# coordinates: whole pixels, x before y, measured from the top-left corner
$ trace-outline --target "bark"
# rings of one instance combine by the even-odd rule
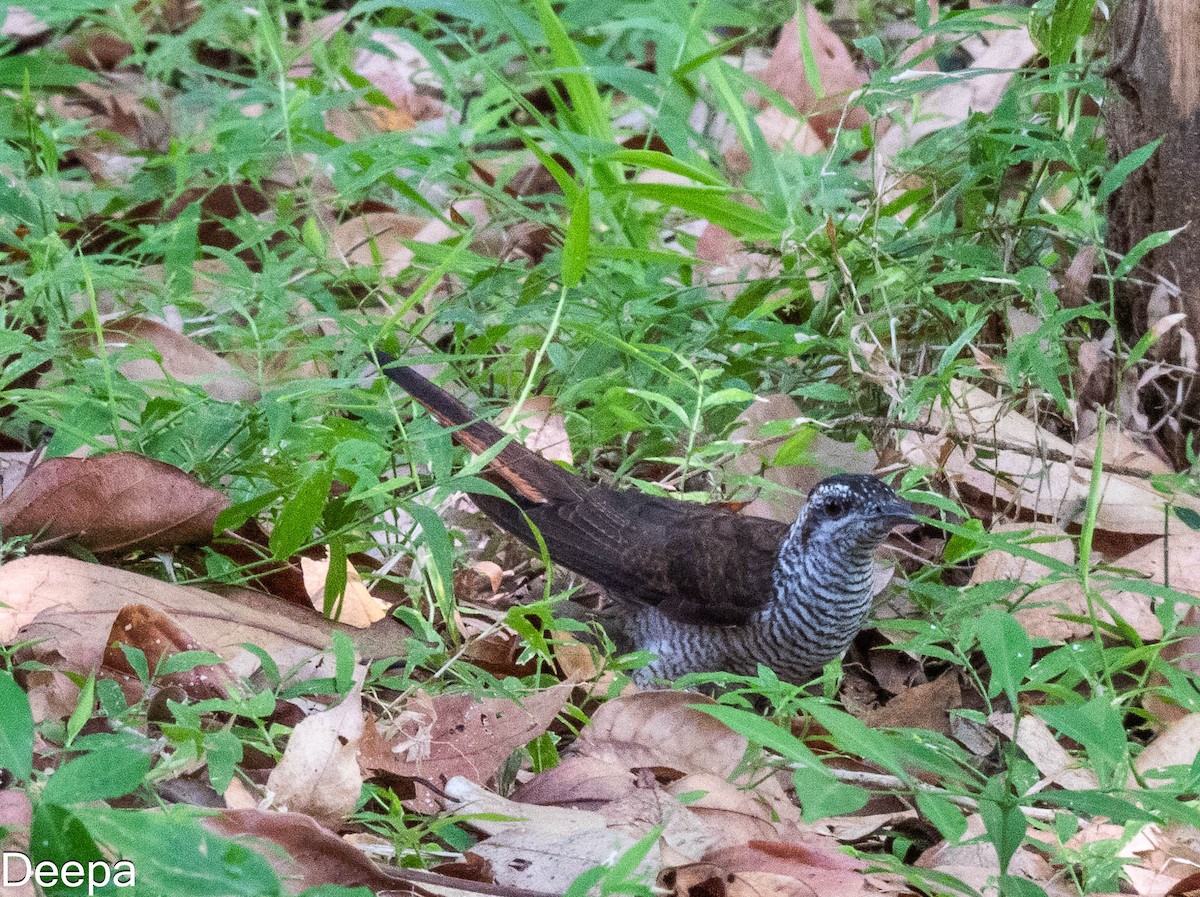
[[[1188,316],[1182,327],[1161,343],[1156,353],[1161,360],[1184,369],[1170,372],[1171,385],[1155,380],[1141,398],[1152,423],[1166,422],[1158,435],[1176,461],[1182,461],[1184,439],[1200,425],[1200,392],[1195,383],[1195,348],[1200,337],[1200,99],[1200,3],[1195,0],[1121,0],[1113,15],[1109,67],[1111,110],[1108,114],[1110,153],[1114,161],[1161,136],[1164,142],[1148,163],[1132,174],[1110,200],[1108,248],[1123,255],[1150,233],[1188,226],[1169,243],[1146,256],[1127,281],[1116,285],[1117,319],[1125,338],[1133,343],[1167,313],[1182,311]]]

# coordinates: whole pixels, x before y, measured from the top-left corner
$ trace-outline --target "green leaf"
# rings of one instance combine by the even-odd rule
[[[923,815],[949,843],[956,844],[966,832],[967,822],[960,808],[948,800],[932,793],[922,791],[917,793],[916,800],[918,808]]]
[[[131,793],[139,787],[148,774],[151,764],[149,755],[131,746],[107,748],[78,756],[58,768],[49,778],[41,796],[42,801],[64,806],[90,801],[115,799]]]
[[[1017,702],[1017,694],[1032,665],[1033,656],[1030,638],[1021,625],[1012,615],[995,609],[984,610],[975,623],[974,629],[977,639],[991,670],[991,676],[988,689],[988,697],[993,698],[1003,692],[1014,707]]]
[[[675,185],[631,183],[622,185],[620,189],[636,197],[651,200],[667,206],[672,206],[692,215],[706,219],[730,232],[734,237],[745,239],[777,240],[782,230],[782,224],[767,213],[734,199],[727,188],[699,187]]]
[[[221,895],[225,897],[276,897],[282,893],[278,878],[267,861],[244,844],[218,836],[204,828],[183,811],[174,810],[158,813],[113,809],[106,807],[80,807],[72,811],[96,841],[131,863],[136,870],[138,893],[180,895]]]
[[[39,800],[34,806],[29,836],[30,858],[33,865],[48,861],[60,869],[68,862],[80,863],[85,869],[91,869],[93,863],[106,864],[107,859],[97,846],[95,840],[72,810]],[[60,884],[43,889],[46,897],[79,897],[80,889]],[[93,892],[110,897],[115,894],[131,892],[129,888],[119,891],[111,887],[96,887]],[[93,879],[99,881],[99,873]]]
[[[798,465],[806,461],[808,456],[808,448],[817,434],[817,429],[810,425],[802,425],[798,431],[781,444],[776,453],[772,462],[773,466],[777,467]]]
[[[586,270],[591,232],[590,191],[585,184],[577,191],[566,230],[562,255],[562,282],[567,287],[575,287],[580,283]]]
[[[269,538],[269,544],[273,557],[277,560],[285,560],[291,557],[311,539],[315,528],[322,516],[327,502],[333,474],[328,466],[323,464],[300,483],[291,497],[285,501]]]
[[[1086,752],[1091,765],[1102,784],[1123,781],[1129,753],[1122,712],[1111,699],[1099,694],[1083,704],[1075,705],[1042,706],[1035,708],[1035,712],[1059,733],[1080,743]]]
[[[212,652],[201,650],[191,650],[176,653],[163,658],[155,672],[156,676],[162,676],[189,671],[200,666],[211,666],[223,663],[223,659],[218,655]]]
[[[1175,505],[1172,509],[1177,517],[1192,530],[1200,530],[1200,514],[1190,508]]]
[[[1097,191],[1095,200],[1098,205],[1104,203],[1115,190],[1119,188],[1133,171],[1145,164],[1161,144],[1163,138],[1160,137],[1126,155],[1106,173]]]
[[[706,186],[727,187],[726,183],[716,171],[710,168],[693,165],[661,152],[643,149],[622,149],[615,150],[608,158],[614,161],[639,167],[659,170],[683,176]]]
[[[0,672],[0,719],[3,723],[0,727],[0,768],[6,769],[20,782],[28,781],[32,773],[34,726],[31,708],[26,694],[8,672]]]
[[[1120,279],[1129,274],[1145,255],[1169,242],[1173,237],[1185,228],[1180,228],[1156,232],[1149,235],[1138,242],[1122,259],[1115,270],[1113,275],[1114,279]]]
[[[355,654],[354,643],[346,633],[336,629],[332,634],[332,646],[335,659],[335,686],[338,693],[343,695],[348,694],[353,684],[353,676],[355,665]]]
[[[204,757],[207,767],[210,784],[218,794],[224,794],[236,772],[237,764],[243,760],[243,748],[241,740],[228,729],[220,729],[206,735],[204,741]]]
[[[64,747],[69,747],[86,725],[91,718],[96,705],[96,670],[92,670],[79,692],[79,696],[67,722],[67,736]]]
[[[829,770],[798,766],[793,773],[794,786],[801,805],[802,819],[808,824],[824,818],[852,814],[865,806],[870,797],[869,793],[861,787],[841,782]]]

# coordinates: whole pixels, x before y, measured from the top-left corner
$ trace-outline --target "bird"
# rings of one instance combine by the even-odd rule
[[[793,524],[736,513],[713,506],[651,495],[592,482],[531,451],[409,366],[397,366],[392,356],[376,351],[376,366],[449,430],[454,440],[477,456],[504,442],[484,472],[509,498],[474,493],[473,500],[497,525],[539,551],[535,526],[551,561],[600,585],[612,599],[622,635],[619,647],[648,652],[654,659],[630,676],[638,686],[650,686],[691,673],[724,672],[754,677],[762,663],[784,681],[803,686],[843,653],[868,619],[873,597],[873,552],[896,526],[915,522],[913,507],[876,476],[841,472],[816,483]]]

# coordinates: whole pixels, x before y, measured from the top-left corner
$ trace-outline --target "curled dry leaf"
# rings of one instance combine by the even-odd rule
[[[357,757],[364,730],[364,712],[362,707],[361,690],[365,668],[360,667],[353,687],[338,705],[328,710],[310,714],[294,728],[282,757],[269,775],[267,785],[275,806],[289,812],[302,812],[332,827],[340,825],[355,808],[362,789],[363,777]]]
[[[141,650],[152,674],[159,669],[162,662],[172,655],[186,651],[210,650],[161,610],[142,604],[130,604],[120,610],[111,628],[103,657],[103,668],[119,675],[122,684],[138,691],[132,698],[134,702],[140,698],[140,684],[120,644]],[[225,664],[198,665],[189,670],[161,675],[156,680],[156,686],[178,686],[194,701],[229,697],[229,690],[236,678]]]
[[[33,649],[36,656],[53,655],[49,661],[59,668],[85,675],[100,663],[108,634],[121,608],[135,601],[166,613],[189,629],[203,632],[207,646],[227,660],[236,675],[247,676],[260,666],[257,657],[242,647],[246,642],[259,646],[285,671],[325,651],[335,628],[346,632],[365,657],[383,657],[401,654],[408,630],[390,618],[363,632],[335,625],[306,610],[249,590],[236,590],[228,597],[192,587],[177,586],[130,572],[63,557],[31,556],[0,565],[0,645],[27,639],[44,639]]]
[[[392,723],[382,728],[373,720],[368,723],[362,742],[359,761],[365,773],[380,771],[403,777],[427,779],[440,786],[456,775],[482,783],[489,781],[513,751],[544,733],[570,697],[571,684],[561,684],[526,697],[520,703],[502,697],[478,701],[468,695],[418,695],[408,701]],[[428,789],[418,789],[417,808],[425,812],[437,812],[441,803]]]
[[[340,602],[335,609],[336,613],[333,619],[343,624],[357,628],[365,628],[387,617],[391,606],[370,593],[355,567],[347,560],[345,589]],[[313,607],[319,612],[324,612],[325,589],[330,563],[328,548],[324,559],[299,558],[306,591]]]
[[[95,458],[54,458],[39,464],[9,497],[0,502],[0,530],[7,536],[26,534],[43,541],[73,538],[96,553],[156,549],[211,541],[217,515],[228,505],[228,499],[221,493],[200,484],[188,474],[171,465],[129,452],[117,452]]]
[[[279,813],[253,809],[229,811],[202,819],[203,824],[224,836],[241,842],[252,841],[272,842],[283,850],[275,849],[269,844],[261,851],[293,892],[326,885],[338,885],[348,888],[366,887],[377,893],[394,889],[400,893],[406,890],[403,879],[378,867],[363,854],[309,817],[299,812]]]
[[[165,374],[183,383],[197,385],[214,400],[230,402],[259,400],[260,392],[243,371],[213,352],[161,323],[137,317],[128,317],[105,326],[104,335],[106,345],[112,348],[124,343],[148,343],[160,359],[144,358],[123,362],[119,369],[130,380],[141,381],[162,380]]]

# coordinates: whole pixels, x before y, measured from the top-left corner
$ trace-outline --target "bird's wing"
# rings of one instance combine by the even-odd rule
[[[594,485],[585,497],[567,501],[513,504],[491,496],[475,496],[477,503],[492,519],[533,547],[537,545],[525,517],[537,528],[553,561],[598,583],[617,598],[654,605],[671,618],[684,622],[729,625],[745,624],[774,595],[773,572],[788,526],[762,518],[742,517],[708,507]]]
[[[512,503],[488,494],[473,496],[481,509],[502,527],[536,549],[537,543],[528,523],[537,528],[553,561],[598,583],[618,598],[652,604],[676,620],[731,625],[746,623],[770,599],[774,591],[772,575],[788,526],[762,518],[741,517],[709,507],[595,485],[510,440],[489,465],[493,480],[513,499]],[[411,368],[383,367],[383,371],[451,430],[454,439],[476,454],[509,437]],[[391,357],[377,352],[381,365],[392,364]]]

